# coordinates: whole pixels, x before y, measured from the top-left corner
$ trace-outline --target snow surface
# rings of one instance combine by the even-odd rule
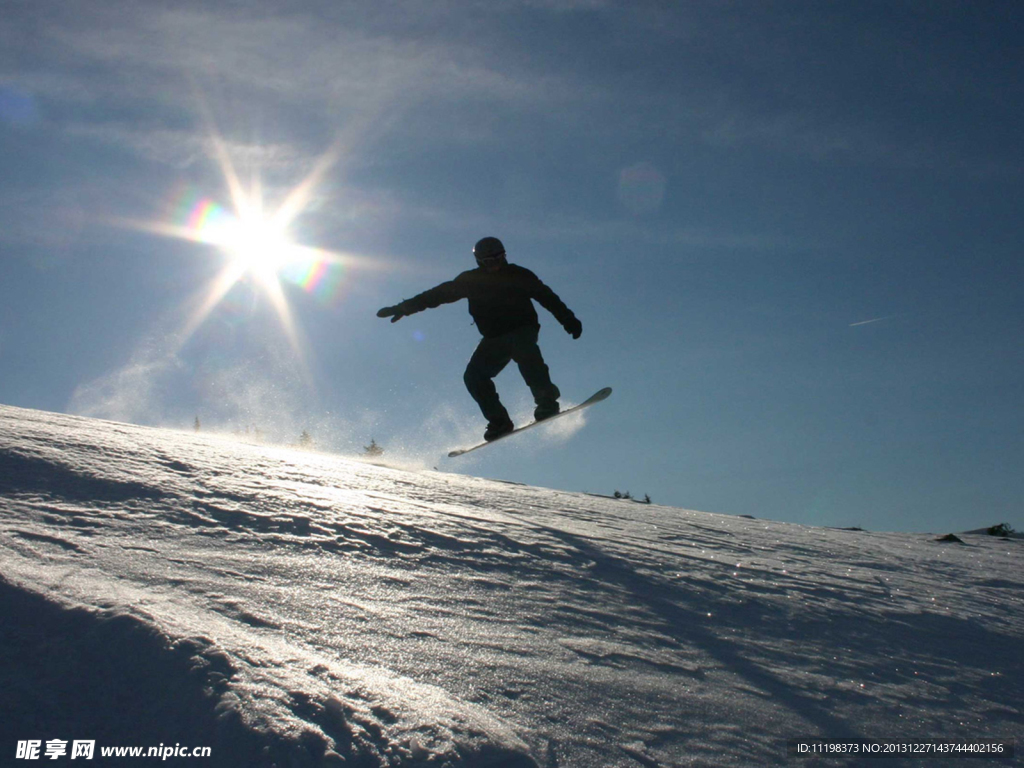
[[[1022,540],[959,533],[962,543],[937,541],[939,535],[832,530],[705,513],[389,466],[223,438],[0,407],[0,763],[13,765],[17,740],[92,739],[99,745],[211,745],[211,759],[166,761],[207,765],[490,766],[520,767],[834,765],[837,761],[787,759],[786,739],[809,736],[916,739],[1020,738],[1024,697]]]

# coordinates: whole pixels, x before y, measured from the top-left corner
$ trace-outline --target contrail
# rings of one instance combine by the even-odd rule
[[[886,316],[867,320],[853,323],[850,324],[849,327],[856,327],[879,322],[890,319],[896,315],[891,316]]]

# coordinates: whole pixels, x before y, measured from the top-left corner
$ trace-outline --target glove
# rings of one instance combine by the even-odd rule
[[[393,324],[406,315],[400,310],[398,306],[393,306],[391,307],[387,307],[380,309],[377,313],[377,317],[383,318],[388,317],[392,317],[391,321]]]
[[[582,325],[581,321],[574,317],[570,321],[566,322],[564,326],[566,331],[571,335],[573,339],[578,339],[582,333]]]

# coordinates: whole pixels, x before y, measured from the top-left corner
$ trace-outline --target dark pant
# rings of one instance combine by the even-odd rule
[[[468,390],[490,424],[509,419],[507,411],[501,403],[493,380],[512,360],[516,362],[523,378],[533,394],[535,402],[539,407],[549,407],[557,403],[560,393],[557,387],[551,382],[549,370],[543,359],[538,343],[539,326],[526,326],[498,337],[482,339],[469,362],[464,375],[464,380]]]

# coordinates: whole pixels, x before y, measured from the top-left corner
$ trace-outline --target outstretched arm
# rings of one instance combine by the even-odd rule
[[[377,316],[382,318],[391,317],[391,323],[396,322],[405,316],[465,298],[465,294],[455,280],[441,284],[410,299],[405,300],[397,305],[382,308],[377,312]]]

